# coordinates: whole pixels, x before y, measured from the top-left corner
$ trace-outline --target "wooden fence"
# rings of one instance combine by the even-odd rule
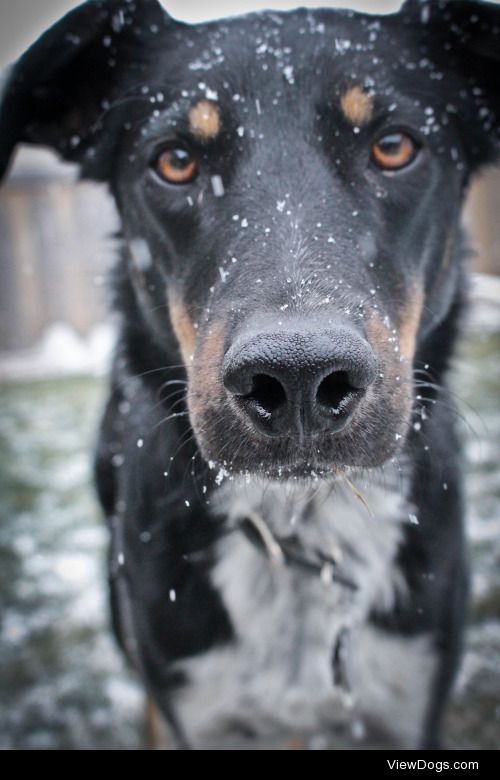
[[[103,319],[107,308],[104,281],[115,251],[112,235],[118,224],[111,198],[102,186],[86,182],[76,183],[76,171],[69,167],[56,164],[51,156],[28,153],[19,161],[0,193],[0,350],[18,349],[31,346],[50,323],[62,321],[68,323],[81,335],[86,335],[95,324]]]

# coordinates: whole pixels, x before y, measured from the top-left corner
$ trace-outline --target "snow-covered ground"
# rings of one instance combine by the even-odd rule
[[[93,442],[105,392],[104,382],[84,377],[0,384],[0,599],[0,748],[136,749],[141,746],[143,697],[133,678],[127,672],[109,631],[105,561],[106,531],[91,488],[91,469]]]

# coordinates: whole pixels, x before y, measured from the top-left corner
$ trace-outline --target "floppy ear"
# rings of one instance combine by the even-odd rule
[[[459,118],[469,135],[471,162],[478,164],[495,161],[500,153],[500,5],[477,0],[407,0],[399,12],[410,25],[421,25],[425,47],[433,59],[438,62],[446,77],[453,73],[462,78],[462,86],[457,95],[448,92],[450,104],[456,102]],[[447,89],[446,79],[443,88]]]
[[[158,33],[172,21],[156,0],[90,0],[69,13],[38,39],[14,65],[8,74],[0,105],[0,179],[5,172],[14,147],[20,142],[46,145],[58,151],[65,159],[82,163],[84,175],[99,179],[107,178],[102,145],[96,150],[93,145],[102,126],[102,118],[117,97],[117,92],[137,85],[144,76],[146,55],[154,33]]]

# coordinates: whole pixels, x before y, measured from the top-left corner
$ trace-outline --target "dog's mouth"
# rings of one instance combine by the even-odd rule
[[[268,435],[260,426],[249,423],[248,411],[240,408],[240,404],[262,405],[264,398],[251,395],[241,399],[224,397],[223,388],[220,392],[222,403],[216,403],[214,397],[205,397],[201,409],[197,393],[190,392],[190,407],[192,423],[201,452],[211,467],[224,476],[235,475],[256,476],[278,481],[297,480],[332,480],[347,473],[353,468],[373,468],[381,466],[396,455],[403,445],[408,431],[411,412],[411,396],[402,387],[399,393],[387,394],[381,380],[367,392],[358,392],[354,411],[347,406],[342,418],[344,424],[334,431],[330,430],[307,434],[302,430],[293,433]],[[261,414],[254,407],[252,413]],[[264,414],[271,413],[268,407]]]
[[[288,483],[293,482],[308,484],[312,482],[325,481],[330,483],[343,479],[351,472],[351,467],[346,464],[329,460],[326,451],[322,458],[316,446],[310,445],[307,454],[289,444],[287,452],[285,444],[281,449],[270,452],[265,460],[263,455],[260,460],[238,454],[231,460],[209,460],[208,462],[218,481],[227,478],[242,477],[246,479],[263,479],[267,481]]]

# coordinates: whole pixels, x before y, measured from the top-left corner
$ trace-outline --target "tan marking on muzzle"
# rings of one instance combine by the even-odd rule
[[[414,289],[407,302],[401,310],[400,323],[398,330],[399,343],[401,353],[407,361],[412,362],[415,354],[417,334],[421,319],[424,301],[424,293],[423,289],[419,287]]]
[[[200,141],[207,142],[216,138],[220,132],[221,128],[221,120],[219,108],[211,101],[203,99],[191,108],[189,115],[189,128],[192,135]]]
[[[350,123],[355,126],[362,126],[368,123],[371,119],[373,115],[373,97],[365,91],[359,86],[353,86],[346,91],[342,96],[340,101],[343,114]]]
[[[224,340],[225,328],[223,322],[215,322],[209,329],[205,336],[200,350],[199,363],[208,366],[212,369],[217,367],[221,363],[224,347]]]
[[[373,312],[371,318],[366,321],[366,331],[372,346],[384,362],[386,371],[400,373],[401,369],[399,356],[403,356],[407,363],[412,363],[416,348],[417,336],[422,314],[424,302],[424,290],[420,287],[414,287],[409,293],[406,300],[400,307],[398,313],[398,323],[395,334],[392,329],[394,325],[386,325],[382,320],[379,313]],[[397,344],[394,343],[394,335],[397,335]],[[395,346],[399,347],[399,351],[394,351]]]
[[[225,327],[223,322],[216,322],[208,330],[201,341],[193,366],[193,372],[196,381],[191,381],[188,397],[188,402],[194,423],[201,427],[205,410],[210,406],[218,406],[222,402],[224,395],[221,377],[221,369],[224,353],[224,347]]]
[[[391,335],[388,327],[383,323],[379,313],[372,312],[371,318],[366,320],[366,332],[371,346],[379,357],[383,356],[387,353],[389,340]]]
[[[196,346],[196,330],[192,321],[183,303],[177,299],[169,299],[169,310],[171,323],[180,348],[183,361],[188,371],[192,365],[192,357],[194,354]]]

